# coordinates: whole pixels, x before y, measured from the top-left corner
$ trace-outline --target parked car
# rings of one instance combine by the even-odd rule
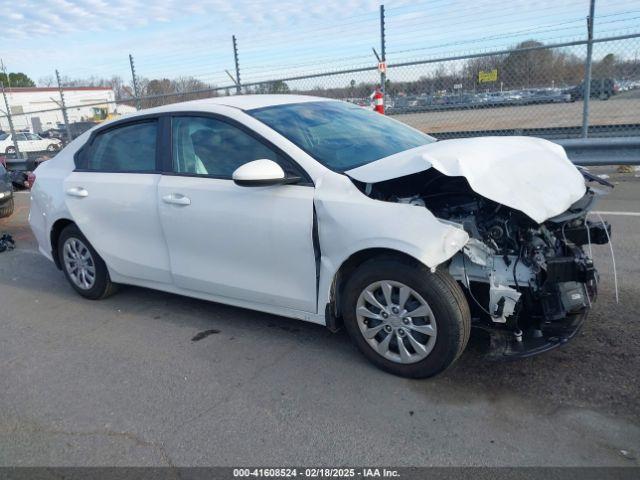
[[[69,123],[69,128],[72,139],[76,138],[86,131],[92,128],[98,124],[97,122],[84,121],[80,122]],[[58,139],[62,141],[67,141],[68,134],[64,125],[58,125],[58,127],[49,129],[41,133],[41,136],[45,138],[54,138]]]
[[[602,100],[607,100],[612,96],[618,93],[619,88],[617,84],[613,79],[607,78],[603,78],[599,79],[591,79],[590,98],[598,98]],[[585,83],[584,82],[566,91],[570,94],[572,101],[584,98]]]
[[[489,137],[438,141],[395,120],[345,102],[297,95],[246,95],[201,100],[149,109],[99,126],[81,136],[36,170],[29,219],[41,252],[61,269],[75,291],[88,299],[101,299],[115,292],[117,284],[137,285],[318,323],[335,329],[342,323],[361,352],[376,365],[392,373],[409,377],[428,377],[443,371],[462,354],[473,325],[494,337],[495,354],[503,358],[533,355],[560,346],[575,335],[596,297],[596,272],[583,244],[608,242],[609,225],[592,223],[586,219],[595,195],[560,145],[532,137]]]
[[[54,139],[64,140],[65,134],[65,133],[63,129],[56,128],[52,128],[47,130],[40,133],[39,135],[43,138],[56,138]]]
[[[552,88],[546,89],[540,89],[532,90],[527,93],[529,94],[526,98],[526,103],[542,104],[543,103],[563,103],[571,101],[571,94],[562,92],[560,89]]]
[[[45,139],[36,134],[30,133],[15,133],[19,152],[38,152],[42,151],[55,152],[61,147],[61,141],[56,139]],[[0,152],[12,155],[16,153],[12,135],[10,134],[2,134],[0,137]]]
[[[0,157],[0,218],[8,217],[14,212],[14,206],[12,182],[8,172],[6,169],[6,161],[4,157]]]

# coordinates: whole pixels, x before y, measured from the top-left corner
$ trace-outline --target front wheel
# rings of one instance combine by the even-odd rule
[[[12,155],[16,153],[16,151],[15,147],[11,146],[9,146],[8,148],[7,146],[5,153],[9,155]]]
[[[58,257],[64,273],[72,287],[83,297],[91,299],[100,299],[105,298],[113,293],[117,287],[111,281],[106,265],[102,259],[94,249],[86,238],[75,225],[70,225],[62,230],[58,240]]]
[[[381,369],[400,376],[412,378],[424,378],[433,376],[443,371],[458,358],[466,346],[470,332],[470,313],[468,304],[460,287],[447,272],[441,271],[432,272],[424,266],[403,259],[387,258],[369,260],[360,266],[347,281],[343,297],[342,309],[345,326],[352,339],[362,353]]]
[[[47,146],[47,151],[50,152],[55,152],[57,150],[57,146],[55,144],[51,144]]]

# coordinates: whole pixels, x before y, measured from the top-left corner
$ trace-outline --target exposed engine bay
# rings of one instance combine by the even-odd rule
[[[354,182],[363,193],[377,200],[409,204],[427,209],[442,221],[449,222],[465,230],[471,239],[444,267],[463,286],[472,314],[475,326],[491,334],[492,342],[498,343],[499,355],[510,357],[532,355],[553,348],[574,336],[597,294],[598,275],[590,256],[591,244],[606,244],[610,239],[610,226],[605,222],[586,219],[597,195],[591,188],[566,211],[539,224],[522,212],[488,199],[473,191],[466,178],[447,176],[432,168],[418,173],[376,183]]]

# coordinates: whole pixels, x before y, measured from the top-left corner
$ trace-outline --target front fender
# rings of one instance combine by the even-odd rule
[[[375,248],[383,248],[402,252],[414,258],[430,268],[434,268],[451,257],[465,245],[469,237],[465,231],[450,224],[440,221],[428,209],[419,206],[374,200],[361,193],[347,177],[333,172],[325,175],[317,182],[314,202],[318,223],[318,232],[320,251],[320,276],[318,298],[318,312],[322,312],[329,299],[332,282],[341,265],[353,254],[366,249]]]

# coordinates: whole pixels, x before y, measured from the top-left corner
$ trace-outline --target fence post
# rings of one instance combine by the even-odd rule
[[[239,58],[238,54],[237,41],[235,35],[233,35],[232,38],[234,54],[234,58],[236,75],[236,93],[241,95],[241,84],[239,64]]]
[[[73,139],[70,130],[64,95],[58,70],[56,68],[55,72],[60,96],[62,113],[63,115],[63,120],[65,124],[66,131],[68,140],[70,143]]]
[[[139,92],[139,88],[135,71],[134,61],[132,56],[133,55],[129,54],[130,67],[132,76],[132,81],[134,90],[134,94],[136,102],[136,109],[141,111],[141,100]]]
[[[583,114],[582,129],[581,133],[583,138],[588,138],[589,118],[589,107],[590,101],[591,81],[592,61],[593,39],[594,12],[595,10],[595,0],[590,0],[590,8],[589,15],[587,19],[587,55],[585,63],[585,74],[583,90]]]
[[[13,123],[12,118],[11,112],[8,100],[6,94],[3,82],[0,82],[1,87],[4,100],[9,127],[15,151],[16,157],[18,159],[22,158],[19,149],[15,131]]]
[[[386,88],[386,48],[385,25],[385,12],[384,5],[380,5],[380,23],[381,45],[381,62],[385,64],[385,69],[380,72],[381,91],[383,94],[383,104],[385,100]]]

